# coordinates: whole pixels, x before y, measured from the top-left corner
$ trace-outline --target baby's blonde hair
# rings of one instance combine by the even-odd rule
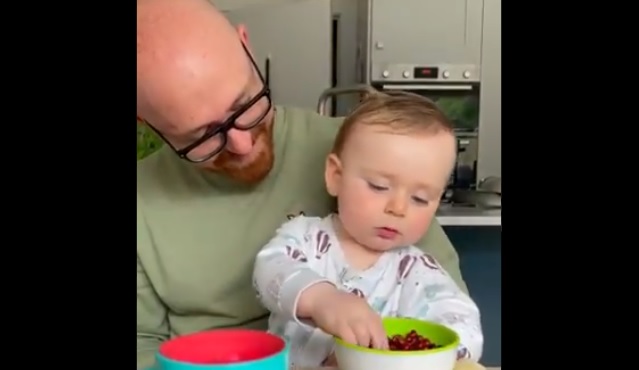
[[[387,127],[394,132],[405,134],[422,133],[437,133],[441,131],[452,133],[454,129],[453,125],[442,110],[431,100],[417,94],[405,92],[380,92],[372,89],[364,97],[360,104],[346,117],[337,135],[331,152],[339,155],[343,149],[346,141],[356,125],[371,125]]]

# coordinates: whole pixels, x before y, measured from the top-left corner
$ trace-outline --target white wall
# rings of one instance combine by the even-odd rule
[[[330,87],[331,81],[331,66],[330,62],[331,48],[331,19],[330,2],[326,0],[212,0],[227,16],[235,24],[244,24],[248,27],[249,41],[257,63],[264,74],[265,58],[270,57],[271,63],[270,80],[274,103],[315,109],[318,98],[322,91]]]
[[[296,0],[235,0],[208,0],[212,3],[217,6],[220,10],[224,11],[228,11],[240,9],[249,6],[258,5],[262,5],[267,3],[282,2],[290,2]]]
[[[331,0],[331,9],[333,14],[339,17],[338,49],[337,54],[337,86],[343,86],[358,84],[358,74],[356,61],[357,53],[357,30],[358,4],[361,2],[354,0]],[[337,115],[344,115],[348,113],[350,107],[354,106],[357,102],[357,96],[353,95],[345,95],[337,98]]]

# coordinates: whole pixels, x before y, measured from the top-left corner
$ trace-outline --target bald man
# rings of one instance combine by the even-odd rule
[[[228,327],[267,328],[267,312],[257,301],[251,280],[255,256],[283,221],[300,214],[323,216],[332,211],[333,202],[324,189],[324,164],[342,119],[321,116],[313,112],[274,105],[267,85],[251,54],[247,30],[241,26],[234,28],[207,0],[137,0],[137,108],[139,117],[167,143],[163,149],[138,163],[137,192],[137,327],[138,370],[152,365],[154,353],[161,342],[173,336],[214,328]],[[435,223],[418,246],[435,257],[463,288],[457,254],[440,226]]]

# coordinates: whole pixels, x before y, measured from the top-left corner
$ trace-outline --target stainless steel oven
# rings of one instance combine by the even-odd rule
[[[500,166],[482,165],[481,153],[491,153],[485,150],[501,144],[499,135],[497,144],[490,136],[495,136],[495,125],[500,134],[501,116],[496,112],[494,100],[499,98],[500,90],[495,93],[484,88],[499,89],[500,82],[491,81],[484,87],[484,47],[485,8],[492,0],[358,0],[356,64],[358,74],[356,83],[370,85],[380,90],[404,90],[425,96],[436,102],[455,123],[459,146],[458,165],[451,182],[451,187],[472,189],[486,176],[500,176]],[[488,66],[488,76],[495,76],[495,66]],[[494,173],[493,168],[498,168],[499,173]],[[490,134],[481,138],[485,131]],[[496,37],[500,38],[500,30]],[[485,106],[491,108],[484,111]]]
[[[481,193],[484,189],[472,192],[484,179],[501,176],[501,0],[340,0],[342,9],[339,20],[349,28],[341,27],[338,69],[338,76],[331,89],[323,94],[322,99],[327,100],[332,95],[343,95],[327,103],[320,103],[320,111],[328,112],[327,106],[333,107],[333,114],[342,115],[348,113],[359,100],[356,92],[371,86],[380,90],[403,90],[426,96],[437,103],[455,123],[459,150],[456,170],[450,182],[451,189],[463,189],[455,194]],[[440,211],[453,218],[442,220],[445,224],[466,225],[500,225],[500,211],[486,215],[484,211],[458,204],[449,209],[443,206]]]
[[[458,164],[450,183],[451,188],[472,189],[478,182],[477,169],[480,96],[483,8],[483,0],[405,0],[401,1],[383,0],[360,0],[358,26],[358,58],[361,83],[369,84],[380,90],[403,90],[426,96],[437,103],[455,124],[459,143]]]
[[[451,188],[464,189],[473,189],[477,183],[477,167],[479,120],[480,100],[480,86],[477,68],[467,65],[458,66],[452,65],[398,65],[388,67],[380,73],[381,79],[372,80],[370,84],[375,88],[383,91],[400,90],[422,95],[434,101],[446,114],[453,121],[458,141],[458,152],[457,165],[449,184]]]

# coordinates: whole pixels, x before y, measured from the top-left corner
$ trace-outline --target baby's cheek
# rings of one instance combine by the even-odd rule
[[[360,192],[354,192],[339,199],[340,208],[339,208],[340,218],[345,227],[350,233],[355,235],[360,233],[364,229],[369,228],[371,223],[374,223],[375,215],[379,212],[375,210],[375,201],[364,193]]]
[[[414,244],[420,240],[427,232],[430,225],[433,221],[437,207],[429,207],[429,210],[424,210],[411,216],[408,224],[410,228],[406,234],[406,244]]]
[[[366,186],[350,186],[340,197],[340,203],[343,203],[344,208],[348,208],[349,212],[356,212],[359,214],[364,214],[370,211],[375,211],[376,205],[379,201],[379,195],[372,192]]]
[[[362,218],[366,218],[367,214],[369,217],[373,211],[371,199],[360,193],[354,193],[347,196],[339,199],[340,206],[339,213],[349,218],[357,220],[362,220]]]

